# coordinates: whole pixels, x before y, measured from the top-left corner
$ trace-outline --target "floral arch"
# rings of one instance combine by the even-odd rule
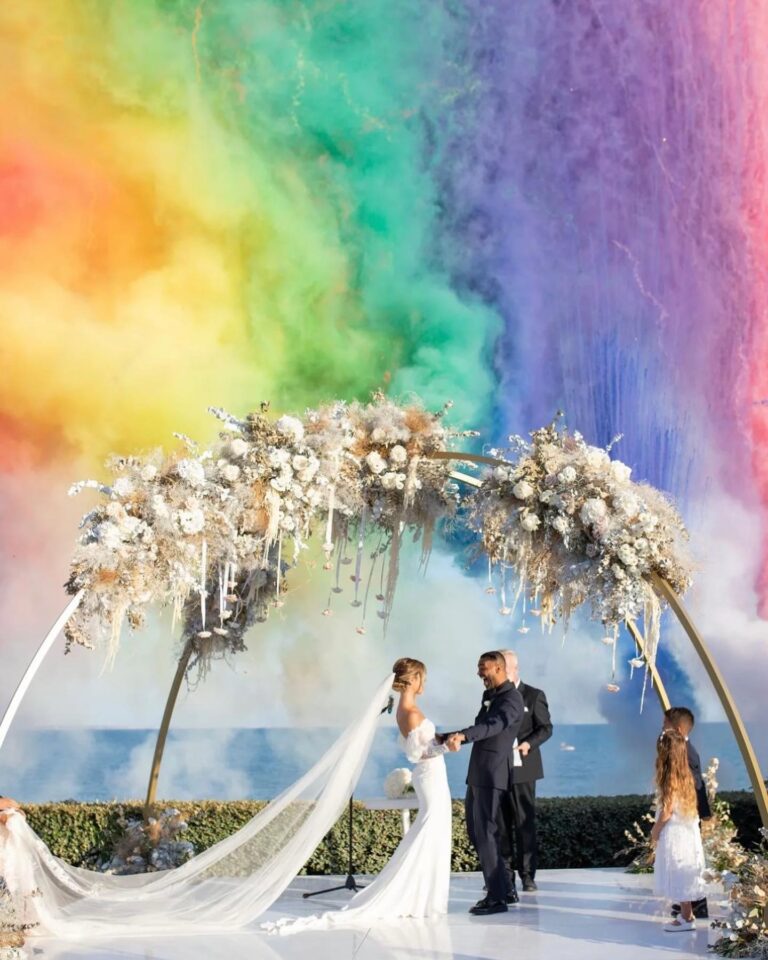
[[[109,485],[88,479],[72,486],[71,495],[91,487],[99,493],[98,504],[84,516],[66,588],[74,598],[62,619],[67,645],[106,646],[110,657],[116,653],[123,627],[140,628],[151,605],[170,606],[182,632],[181,655],[161,726],[147,795],[147,808],[152,806],[167,731],[180,685],[192,670],[204,675],[213,660],[243,650],[248,629],[286,601],[288,577],[312,538],[321,538],[329,584],[328,604],[320,613],[330,617],[342,593],[360,613],[358,633],[372,620],[388,621],[396,591],[400,551],[406,534],[420,541],[423,563],[428,561],[437,524],[444,520],[465,525],[477,536],[477,552],[488,559],[490,587],[504,616],[520,605],[547,630],[584,604],[605,627],[614,650],[622,624],[630,631],[639,652],[632,665],[646,669],[663,704],[669,704],[655,664],[662,606],[668,604],[681,622],[716,687],[744,757],[764,824],[768,827],[768,798],[746,730],[722,677],[679,599],[692,582],[685,524],[670,501],[654,487],[631,480],[631,470],[605,450],[590,445],[556,421],[532,433],[530,441],[512,436],[509,449],[480,456],[455,449],[478,432],[451,430],[446,421],[450,403],[436,413],[375,394],[370,404],[335,402],[295,416],[268,417],[268,405],[242,419],[211,408],[223,426],[217,442],[205,449],[181,434],[182,452],[113,457],[108,465],[114,478]],[[10,721],[7,714],[0,729],[0,743]],[[465,472],[483,466],[480,476]]]

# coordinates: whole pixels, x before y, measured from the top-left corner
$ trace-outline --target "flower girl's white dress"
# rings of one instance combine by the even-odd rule
[[[356,894],[346,908],[306,918],[282,919],[262,926],[271,933],[287,934],[328,928],[368,926],[375,921],[395,920],[402,917],[427,918],[447,914],[452,843],[452,817],[451,800],[443,754],[448,748],[435,742],[435,725],[426,719],[405,738],[400,737],[400,743],[408,760],[413,764],[412,781],[419,804],[418,813],[411,827],[384,868],[371,884]]]
[[[655,852],[654,871],[654,893],[658,896],[675,901],[696,901],[705,895],[705,882],[703,878],[705,863],[698,814],[684,816],[674,807],[671,817],[666,823],[661,831]]]

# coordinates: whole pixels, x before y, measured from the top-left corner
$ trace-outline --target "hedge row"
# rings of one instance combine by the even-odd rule
[[[540,869],[613,866],[622,865],[614,854],[627,844],[623,833],[649,809],[650,797],[638,795],[606,797],[542,798],[537,802]],[[113,804],[57,803],[24,806],[30,824],[55,854],[77,866],[97,852],[107,854],[120,834],[119,820],[121,808],[128,816],[141,817],[140,803]],[[190,826],[186,836],[199,852],[234,832],[264,806],[262,801],[202,802],[166,802],[180,811]],[[376,873],[384,866],[401,837],[401,817],[398,811],[371,811],[355,803],[353,857],[355,869],[361,873]],[[345,814],[328,834],[306,864],[305,874],[345,874],[347,867],[347,819]],[[736,792],[719,794],[731,804],[733,819],[739,829],[739,840],[749,847],[758,842],[760,819],[752,793]],[[467,837],[462,802],[453,801],[453,870],[458,872],[478,870],[477,859]]]

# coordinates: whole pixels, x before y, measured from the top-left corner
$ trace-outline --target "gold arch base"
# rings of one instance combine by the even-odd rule
[[[678,596],[666,580],[657,575],[652,575],[651,584],[658,595],[666,601],[690,640],[694,650],[704,666],[726,714],[743,759],[753,790],[763,826],[768,828],[768,794],[753,747],[737,706],[713,657]],[[145,804],[145,817],[151,815],[155,805],[160,766],[174,708],[191,654],[191,646],[187,644],[178,663],[158,734]],[[642,636],[635,625],[630,622],[627,627],[648,665],[653,687],[663,710],[670,708],[669,698],[656,665],[647,658]],[[487,456],[460,452],[443,451],[431,454],[432,459],[445,459],[497,466],[509,465],[507,461]],[[455,480],[476,487],[482,485],[479,479],[455,470],[450,476]]]

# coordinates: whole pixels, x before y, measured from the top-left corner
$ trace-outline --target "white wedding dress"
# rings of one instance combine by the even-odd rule
[[[285,918],[262,926],[270,933],[292,934],[304,931],[345,927],[367,927],[376,922],[396,920],[403,917],[430,918],[447,914],[452,843],[452,804],[443,755],[448,748],[435,742],[435,725],[427,718],[404,738],[400,736],[400,743],[408,760],[413,764],[412,779],[419,805],[415,820],[388,862],[373,882],[355,895],[346,907],[317,916],[291,919]]]
[[[54,856],[20,813],[9,815],[7,825],[0,825],[0,870],[17,916],[23,916],[25,925],[37,924],[31,933],[66,940],[160,936],[182,936],[259,928],[264,913],[274,904],[343,812],[359,778],[394,676],[390,675],[372,694],[368,707],[308,771],[239,830],[176,869],[132,876],[114,876],[77,868]],[[416,764],[413,777],[421,808],[413,826],[378,880],[353,901],[355,910],[343,911],[350,917],[429,916],[446,911],[451,851],[451,804],[441,746],[434,744],[434,725],[427,720],[405,740],[406,755]]]

